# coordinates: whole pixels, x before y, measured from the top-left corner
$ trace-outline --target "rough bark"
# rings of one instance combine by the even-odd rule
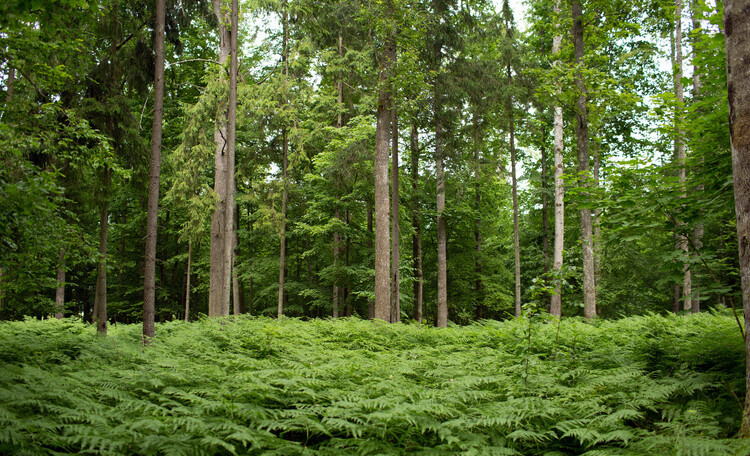
[[[560,317],[562,305],[560,276],[563,262],[564,238],[564,183],[562,178],[564,171],[563,152],[564,148],[563,139],[563,118],[561,106],[554,106],[554,136],[555,188],[555,232],[553,258],[554,291],[551,299],[550,312],[553,316]],[[560,52],[562,39],[560,34],[556,33],[553,39],[552,51],[555,56]],[[560,13],[559,0],[554,4],[554,11],[556,15]],[[556,90],[558,97],[561,93],[561,87],[558,83]],[[559,61],[554,62],[558,65]]]
[[[55,311],[55,318],[60,319],[64,318],[65,292],[66,268],[65,253],[65,249],[61,247],[58,260],[56,279]]]
[[[435,120],[435,144],[436,166],[437,224],[437,314],[436,326],[440,327],[447,327],[448,317],[447,292],[447,232],[446,219],[444,214],[445,208],[445,178],[443,164],[443,142],[442,113],[439,108],[440,104],[439,100],[440,96],[439,88],[436,87],[435,102],[436,107]]]
[[[729,111],[729,122],[732,154],[735,206],[739,253],[739,264],[744,314],[744,328],[750,328],[750,0],[724,0],[724,26],[726,41],[727,80]],[[746,354],[746,393],[742,426],[739,435],[743,437],[750,437],[750,337],[745,336]]]
[[[214,132],[214,139],[216,144],[214,190],[219,200],[213,212],[210,239],[210,260],[208,316],[218,316],[225,315],[222,308],[228,307],[229,297],[225,294],[224,281],[229,272],[225,270],[227,266],[225,259],[226,243],[226,224],[228,204],[227,183],[229,179],[228,166],[229,143],[228,138],[228,118],[221,118]],[[219,62],[225,63],[231,52],[231,40],[226,18],[222,10],[222,0],[212,0],[213,11],[219,23],[218,34],[220,40],[219,53]],[[221,101],[216,109],[221,113],[228,109],[228,101]],[[224,81],[225,76],[222,72],[220,78]]]
[[[379,85],[374,166],[375,202],[375,291],[374,318],[385,321],[390,321],[390,297],[391,293],[390,284],[390,210],[388,169],[389,165],[389,151],[391,115],[391,96],[388,86],[392,64],[391,57],[393,53],[390,49],[394,44],[392,37],[388,37],[380,55]],[[392,2],[386,1],[386,9],[392,9]]]
[[[422,261],[422,235],[419,205],[419,151],[418,130],[416,122],[413,118],[411,122],[410,142],[412,190],[412,225],[414,232],[412,239],[412,245],[414,280],[413,286],[414,296],[414,312],[413,316],[416,321],[421,323],[423,318],[423,284]]]
[[[590,208],[581,208],[580,212],[581,226],[581,239],[583,255],[583,281],[584,303],[584,318],[593,318],[596,314],[596,298],[594,272],[594,261],[592,231],[592,220]],[[576,70],[575,80],[579,93],[576,103],[575,116],[576,120],[575,127],[578,151],[578,167],[581,174],[579,185],[585,189],[589,187],[590,174],[589,157],[589,138],[587,112],[587,95],[585,83],[580,68]],[[576,65],[583,65],[584,50],[582,9],[580,0],[574,0],[571,5],[573,25],[572,31]]]
[[[391,228],[392,232],[391,241],[392,266],[391,271],[391,322],[400,322],[400,280],[399,276],[400,254],[400,209],[399,186],[399,162],[398,139],[399,134],[397,109],[394,102],[392,110],[392,168],[391,179],[392,183],[391,198],[392,205],[391,212]]]
[[[519,223],[519,216],[516,169],[516,153],[514,140],[515,130],[512,98],[508,98],[507,109],[509,116],[509,141],[511,160],[512,201],[513,209],[514,239],[514,254],[515,298],[515,314],[516,318],[520,318],[522,309],[521,300],[521,279],[520,256]],[[506,67],[508,88],[510,88],[512,83],[512,79],[510,62],[509,61]]]
[[[165,0],[156,0],[156,18],[154,43],[155,55],[154,94],[154,111],[151,144],[150,171],[148,192],[144,277],[144,293],[142,334],[144,343],[148,343],[154,336],[155,290],[155,272],[160,175],[164,86],[165,20]]]

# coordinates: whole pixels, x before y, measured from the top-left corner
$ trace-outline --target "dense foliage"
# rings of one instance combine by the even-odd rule
[[[747,441],[730,439],[740,426],[741,408],[738,398],[744,394],[743,343],[733,317],[725,311],[683,317],[654,315],[588,323],[574,318],[557,323],[536,315],[506,322],[482,321],[469,326],[437,329],[422,325],[387,325],[355,319],[301,321],[297,320],[239,317],[159,324],[151,347],[142,347],[140,325],[113,325],[106,338],[97,336],[95,329],[72,319],[1,323],[0,328],[0,454],[279,454],[359,454],[646,455],[745,455],[750,449]]]

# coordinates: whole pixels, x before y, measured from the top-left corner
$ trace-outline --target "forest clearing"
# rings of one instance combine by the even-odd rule
[[[750,179],[750,0],[355,0],[4,0],[0,7],[0,454],[297,454],[750,455]]]

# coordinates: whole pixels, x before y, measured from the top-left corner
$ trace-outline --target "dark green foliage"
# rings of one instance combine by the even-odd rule
[[[0,452],[4,454],[405,454],[687,454],[701,455],[742,455],[750,450],[745,441],[732,439],[742,417],[735,397],[743,397],[743,345],[731,314],[705,314],[684,317],[646,316],[589,324],[575,318],[557,323],[523,319],[438,330],[418,325],[382,325],[362,320],[310,321],[238,318],[161,324],[149,349],[141,347],[139,325],[112,326],[106,339],[97,337],[94,329],[70,320],[12,322],[0,325]]]

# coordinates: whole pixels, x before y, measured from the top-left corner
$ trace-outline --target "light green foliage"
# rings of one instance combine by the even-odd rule
[[[739,424],[740,410],[733,397],[743,395],[743,345],[730,314],[703,314],[688,318],[649,316],[589,324],[575,318],[561,322],[522,319],[438,330],[420,325],[384,325],[362,320],[311,321],[238,318],[166,323],[157,328],[157,338],[147,350],[141,346],[139,325],[112,326],[106,339],[96,337],[95,329],[70,320],[13,322],[0,325],[0,441],[2,454],[363,454],[601,454],[747,455],[747,443],[731,439]]]

